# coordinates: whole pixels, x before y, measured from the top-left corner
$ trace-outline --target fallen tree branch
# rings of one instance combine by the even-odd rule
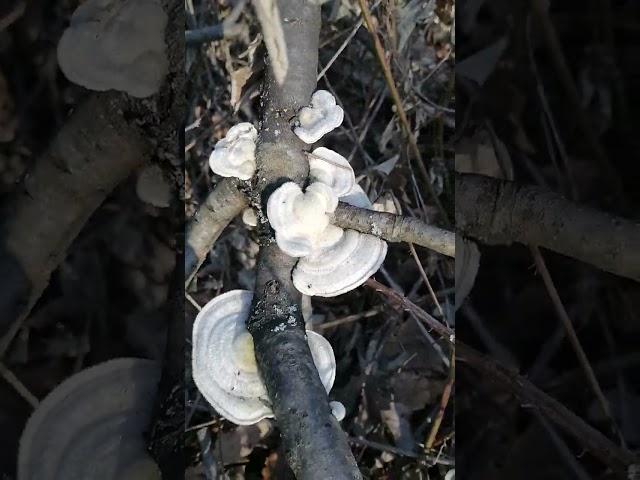
[[[223,22],[223,23],[194,30],[189,30],[185,31],[185,42],[187,46],[196,46],[201,44],[232,37],[239,35],[244,31],[243,26],[239,24],[233,23],[228,24]]]
[[[11,204],[11,213],[3,225],[4,241],[0,248],[0,265],[3,270],[0,274],[3,284],[8,286],[0,290],[0,332],[4,333],[0,345],[1,358],[20,326],[48,284],[51,273],[65,257],[67,249],[92,214],[111,191],[148,157],[149,147],[144,135],[134,126],[123,119],[123,96],[119,94],[96,94],[79,106],[73,115],[56,136],[50,148],[37,161]]]
[[[621,470],[621,466],[627,467],[640,461],[637,456],[628,450],[618,446],[600,432],[586,423],[562,404],[539,389],[524,377],[479,353],[467,345],[456,342],[456,359],[514,395],[523,406],[536,409],[574,439],[594,456],[615,469]]]
[[[268,225],[262,225],[260,233],[261,247],[258,258],[254,299],[247,326],[253,337],[258,367],[267,389],[281,434],[286,458],[297,478],[308,480],[321,479],[362,479],[344,432],[331,412],[327,394],[316,370],[307,341],[300,306],[301,295],[292,284],[291,273],[296,261],[282,252],[275,243]],[[321,17],[319,5],[313,2],[301,2],[297,0],[280,0],[273,3],[283,21],[282,28],[287,50],[288,66],[281,84],[276,80],[282,73],[274,74],[274,67],[270,64],[264,82],[262,96],[263,112],[257,152],[257,166],[255,190],[256,202],[265,211],[266,201],[269,195],[284,182],[291,181],[302,184],[308,176],[308,163],[303,152],[307,146],[293,134],[289,122],[301,107],[308,104],[316,84],[318,46]]]
[[[199,208],[191,222],[188,229],[185,248],[185,282],[189,283],[224,229],[249,204],[246,195],[240,191],[240,181],[233,178],[227,178],[218,183],[214,189],[210,192],[205,201]]]
[[[436,332],[444,339],[453,344],[455,339],[455,332],[449,327],[440,322],[404,296],[392,289],[378,282],[370,277],[365,283],[366,286],[373,288],[376,292],[380,293],[386,297],[396,305],[409,312],[425,323],[431,329]]]
[[[514,183],[476,175],[456,175],[456,225],[459,233],[477,239],[486,244],[510,244],[514,242],[542,247],[592,265],[609,272],[638,281],[640,276],[640,224],[597,210],[579,205],[564,198],[559,194],[531,186],[518,185]]]
[[[341,202],[334,213],[333,223],[342,228],[352,229],[364,233],[375,235],[389,242],[408,242],[425,247],[450,257],[455,257],[455,233],[428,224],[417,218],[402,216],[384,212],[379,212],[356,207]]]

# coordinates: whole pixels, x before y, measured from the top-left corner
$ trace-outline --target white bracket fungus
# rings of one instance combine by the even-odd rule
[[[340,422],[341,421],[345,418],[346,414],[346,410],[344,405],[340,402],[336,401],[331,401],[330,404],[333,416]]]
[[[209,159],[209,165],[213,172],[224,177],[234,177],[244,180],[248,180],[254,175],[256,167],[255,155],[257,135],[257,131],[251,123],[245,122],[236,125],[229,129],[224,139],[220,140],[216,145]]]
[[[324,135],[341,125],[344,115],[343,109],[337,104],[335,99],[331,93],[325,90],[317,90],[312,96],[311,101],[311,105],[300,109],[297,116],[297,125],[294,129],[294,133],[307,144],[312,144],[316,142]]]
[[[255,358],[252,338],[246,328],[246,320],[249,316],[253,292],[235,289],[221,295],[206,304],[196,318],[193,328],[192,349],[192,374],[197,387],[205,398],[223,417],[238,425],[249,425],[273,416],[265,385],[259,375]],[[308,343],[318,372],[325,389],[329,392],[335,379],[336,365],[332,348],[328,341],[315,332],[307,331]]]
[[[104,91],[113,89],[126,92],[132,96],[140,98],[155,94],[160,88],[168,69],[168,62],[165,50],[164,34],[167,21],[167,16],[159,2],[155,0],[87,0],[78,7],[72,16],[69,27],[64,32],[58,45],[57,54],[60,67],[68,80],[92,90]]]
[[[267,202],[267,216],[272,227],[276,233],[276,241],[281,250],[291,256],[296,257],[307,255],[317,249],[335,244],[342,235],[342,229],[330,225],[330,218],[328,214],[334,211],[338,203],[338,198],[329,186],[319,182],[315,182],[308,186],[305,192],[294,182],[286,182],[272,193]]]
[[[377,271],[384,260],[387,250],[386,242],[373,235],[363,234],[354,230],[346,230],[338,242],[330,247],[313,252],[311,255],[303,257],[299,260],[293,272],[293,283],[298,290],[306,295],[314,296],[331,297],[345,293],[358,287]]]
[[[293,282],[296,288],[305,295],[313,296],[332,297],[348,292],[358,287],[377,271],[385,259],[387,251],[387,243],[374,235],[370,235],[347,229],[336,243],[313,251],[310,255],[305,256],[299,260],[293,272]],[[371,209],[372,205],[364,191],[356,184],[348,195],[339,199],[348,203],[363,208]]]
[[[355,175],[353,169],[346,158],[334,151],[324,147],[319,147],[309,154],[308,154],[310,171],[309,175],[312,180],[328,185],[332,188],[337,197],[341,197],[348,194],[355,185]]]
[[[160,366],[151,360],[122,358],[105,362],[77,373],[60,384],[43,400],[29,419],[21,436],[18,459],[18,480],[66,480],[71,479],[86,480],[139,479],[160,479],[161,475],[158,467],[147,452],[144,434],[150,421],[160,374]]]

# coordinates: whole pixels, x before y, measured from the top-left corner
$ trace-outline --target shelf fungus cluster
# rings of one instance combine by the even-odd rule
[[[278,248],[298,260],[292,274],[293,285],[305,296],[336,296],[357,288],[379,269],[386,255],[388,245],[376,236],[337,227],[331,224],[332,215],[340,201],[359,207],[373,210],[373,206],[362,188],[357,185],[352,167],[342,155],[325,147],[319,147],[306,154],[309,162],[309,184],[304,188],[293,182],[285,182],[272,192],[267,201],[267,218],[274,231]],[[273,415],[267,391],[258,371],[253,348],[253,340],[246,327],[253,296],[253,292],[237,290],[222,294],[207,304],[197,316],[193,329],[192,358],[192,374],[197,387],[208,402],[225,418],[239,425],[252,424]],[[218,175],[248,180],[255,174],[257,130],[250,123],[241,123],[230,129],[225,138],[217,143],[210,159],[211,169]],[[310,105],[301,109],[293,123],[293,132],[307,144],[312,144],[342,123],[343,112],[329,92],[318,90],[312,97]],[[308,343],[321,380],[328,393],[335,377],[335,360],[331,346],[321,335],[307,330]],[[344,406],[337,402],[330,402],[334,417],[340,420],[345,416]],[[244,210],[242,219],[248,226],[257,224],[254,211]],[[295,324],[293,313],[290,320]]]
[[[70,24],[63,34],[57,48],[58,63],[66,77],[71,81],[88,89],[98,91],[114,90],[123,91],[134,97],[142,98],[150,96],[158,92],[168,70],[168,60],[165,50],[165,30],[167,23],[167,16],[158,0],[87,0],[76,9],[71,18]]]
[[[267,202],[267,219],[275,232],[276,242],[281,250],[291,256],[300,258],[293,272],[293,282],[297,289],[305,295],[329,297],[340,295],[358,287],[379,269],[386,255],[387,247],[385,242],[376,236],[339,228],[331,224],[331,216],[340,201],[362,208],[374,209],[365,192],[357,185],[352,167],[342,155],[325,147],[319,147],[307,154],[309,165],[309,184],[304,190],[295,182],[286,182],[271,194]],[[240,123],[229,130],[225,138],[217,143],[210,157],[210,168],[218,175],[248,180],[255,174],[256,166],[255,158],[257,135],[255,127],[249,123]],[[329,92],[319,89],[312,96],[310,105],[300,109],[294,123],[294,133],[306,143],[311,144],[340,125],[343,119],[343,111]],[[254,213],[247,209],[243,214],[243,219],[247,225],[253,226],[257,224]]]
[[[81,371],[60,384],[43,400],[28,421],[20,439],[17,480],[39,480],[43,479],[60,480],[108,480],[161,479],[160,470],[147,451],[144,435],[148,430],[158,382],[160,377],[160,366],[153,361],[134,358],[121,358],[108,361]]]
[[[248,425],[256,423],[265,418],[274,417],[265,386],[259,374],[255,357],[252,338],[246,327],[246,321],[249,315],[253,293],[249,291],[233,290],[218,296],[208,303],[197,316],[193,327],[192,348],[192,374],[197,387],[204,397],[218,413],[233,423],[240,425]],[[331,389],[335,380],[336,362],[331,345],[323,336],[311,331],[306,331],[308,342],[319,376],[328,393]],[[343,407],[332,404],[332,409],[338,415],[344,416]]]

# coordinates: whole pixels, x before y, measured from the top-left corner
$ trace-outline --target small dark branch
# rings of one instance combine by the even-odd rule
[[[185,31],[185,41],[187,46],[194,46],[226,38],[230,38],[239,35],[243,32],[243,27],[241,24],[231,23],[223,23],[195,30],[189,30]]]
[[[196,272],[222,231],[248,204],[246,196],[239,190],[240,180],[229,178],[221,181],[208,196],[195,215],[189,226],[186,241],[185,264],[185,279],[187,284]]]
[[[335,212],[333,220],[334,224],[342,228],[352,229],[364,233],[375,235],[389,242],[408,242],[425,247],[450,257],[455,257],[455,233],[428,224],[417,218],[408,217],[382,212],[378,212],[357,207],[340,202]]]
[[[455,332],[450,328],[437,320],[407,298],[394,290],[378,282],[372,278],[365,281],[365,285],[384,295],[390,302],[406,311],[410,312],[448,342],[453,343]]]
[[[301,296],[292,284],[291,273],[296,261],[282,252],[275,243],[272,232],[267,228],[262,228],[260,234],[262,246],[258,257],[254,301],[247,327],[253,336],[257,362],[268,392],[280,430],[287,460],[297,478],[308,480],[323,479],[362,479],[344,433],[331,413],[326,392],[319,377],[308,346],[299,304]],[[263,87],[262,100],[264,107],[256,157],[257,165],[255,188],[255,203],[264,207],[268,196],[285,181],[293,181],[302,185],[308,177],[308,165],[303,149],[309,148],[292,133],[290,122],[300,108],[308,104],[316,85],[317,62],[320,22],[320,6],[314,2],[302,2],[298,0],[278,0],[278,5],[288,57],[288,69],[282,85],[277,83],[270,64]]]
[[[553,422],[566,433],[571,436],[586,450],[606,464],[621,472],[622,468],[640,462],[638,457],[626,449],[618,446],[600,432],[589,425],[562,404],[539,389],[525,378],[514,371],[488,358],[466,345],[456,342],[456,356],[457,360],[508,391],[524,406],[535,409]]]
[[[638,281],[640,276],[640,224],[597,210],[579,205],[564,198],[560,195],[537,187],[517,185],[513,183],[475,175],[457,175],[456,180],[456,225],[459,233],[478,239],[487,244],[509,244],[513,242],[542,247],[592,265],[609,272]]]
[[[64,258],[67,250],[88,219],[111,191],[149,156],[149,147],[144,135],[133,125],[128,124],[123,118],[124,98],[121,94],[95,94],[77,108],[73,115],[60,131],[45,154],[38,159],[12,203],[11,214],[4,222],[3,268],[11,264],[11,271],[18,274],[23,287],[14,293],[20,293],[19,297],[14,296],[11,289],[2,288],[0,294],[0,335],[9,330],[0,343],[0,358],[22,323],[46,287],[51,274]],[[12,285],[13,280],[3,275],[2,282]]]

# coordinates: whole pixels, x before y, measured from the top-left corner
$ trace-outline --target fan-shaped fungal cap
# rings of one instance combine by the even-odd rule
[[[92,90],[103,91],[112,89],[126,92],[135,97],[148,97],[159,90],[168,68],[168,62],[165,50],[164,34],[167,21],[167,16],[159,2],[155,0],[88,0],[80,5],[71,17],[70,25],[63,34],[57,49],[58,62],[66,77],[73,82]]]
[[[345,293],[358,287],[377,271],[384,260],[387,250],[386,243],[375,236],[361,233],[353,230],[344,230],[342,237],[337,243],[330,247],[318,250],[299,260],[293,272],[293,283],[298,290],[306,295],[314,296],[331,297]]]
[[[307,144],[313,144],[323,136],[342,124],[344,113],[341,107],[336,104],[336,100],[331,93],[325,90],[318,90],[312,95],[311,102],[311,106],[303,107],[298,113],[297,120],[299,125],[294,128],[294,133]]]
[[[347,292],[358,287],[377,271],[384,260],[387,250],[387,243],[375,236],[346,229],[338,242],[328,246],[314,250],[311,254],[300,259],[295,268],[292,276],[295,287],[304,294],[311,296],[333,297]],[[363,208],[373,208],[366,194],[359,185],[355,184],[347,196],[341,197],[341,201]]]
[[[338,198],[329,186],[319,182],[310,184],[304,193],[295,182],[286,182],[272,193],[267,202],[267,216],[272,227],[276,233],[276,241],[281,250],[291,256],[298,257],[310,254],[315,249],[333,245],[342,237],[342,230],[329,224],[330,219],[327,214],[334,211],[338,202]]]
[[[142,478],[161,479],[159,469],[147,452],[144,434],[151,418],[161,366],[150,360],[123,358],[108,361],[77,373],[60,384],[43,400],[28,421],[21,437],[18,458],[18,480],[108,480]]]
[[[245,224],[246,225],[252,227],[256,227],[258,222],[257,215],[254,209],[250,207],[243,209],[242,215],[242,219]]]
[[[220,140],[216,145],[210,156],[209,163],[213,172],[224,177],[235,177],[243,180],[247,180],[251,178],[255,172],[256,166],[255,155],[257,135],[257,131],[251,123],[244,122],[236,125],[229,129],[224,139]]]
[[[223,416],[235,424],[246,425],[256,423],[264,418],[273,417],[265,386],[258,373],[253,347],[252,337],[246,329],[245,322],[249,315],[253,293],[248,291],[234,290],[216,297],[203,308],[196,318],[193,329],[192,356],[192,374],[197,387],[208,402]],[[328,341],[315,332],[307,331],[308,343],[321,380],[328,393],[334,382],[336,365],[332,348]]]
[[[353,169],[346,158],[336,152],[324,147],[318,147],[313,152],[308,155],[309,161],[310,171],[309,175],[313,180],[330,186],[338,197],[341,197],[348,194],[355,184],[355,175]]]

